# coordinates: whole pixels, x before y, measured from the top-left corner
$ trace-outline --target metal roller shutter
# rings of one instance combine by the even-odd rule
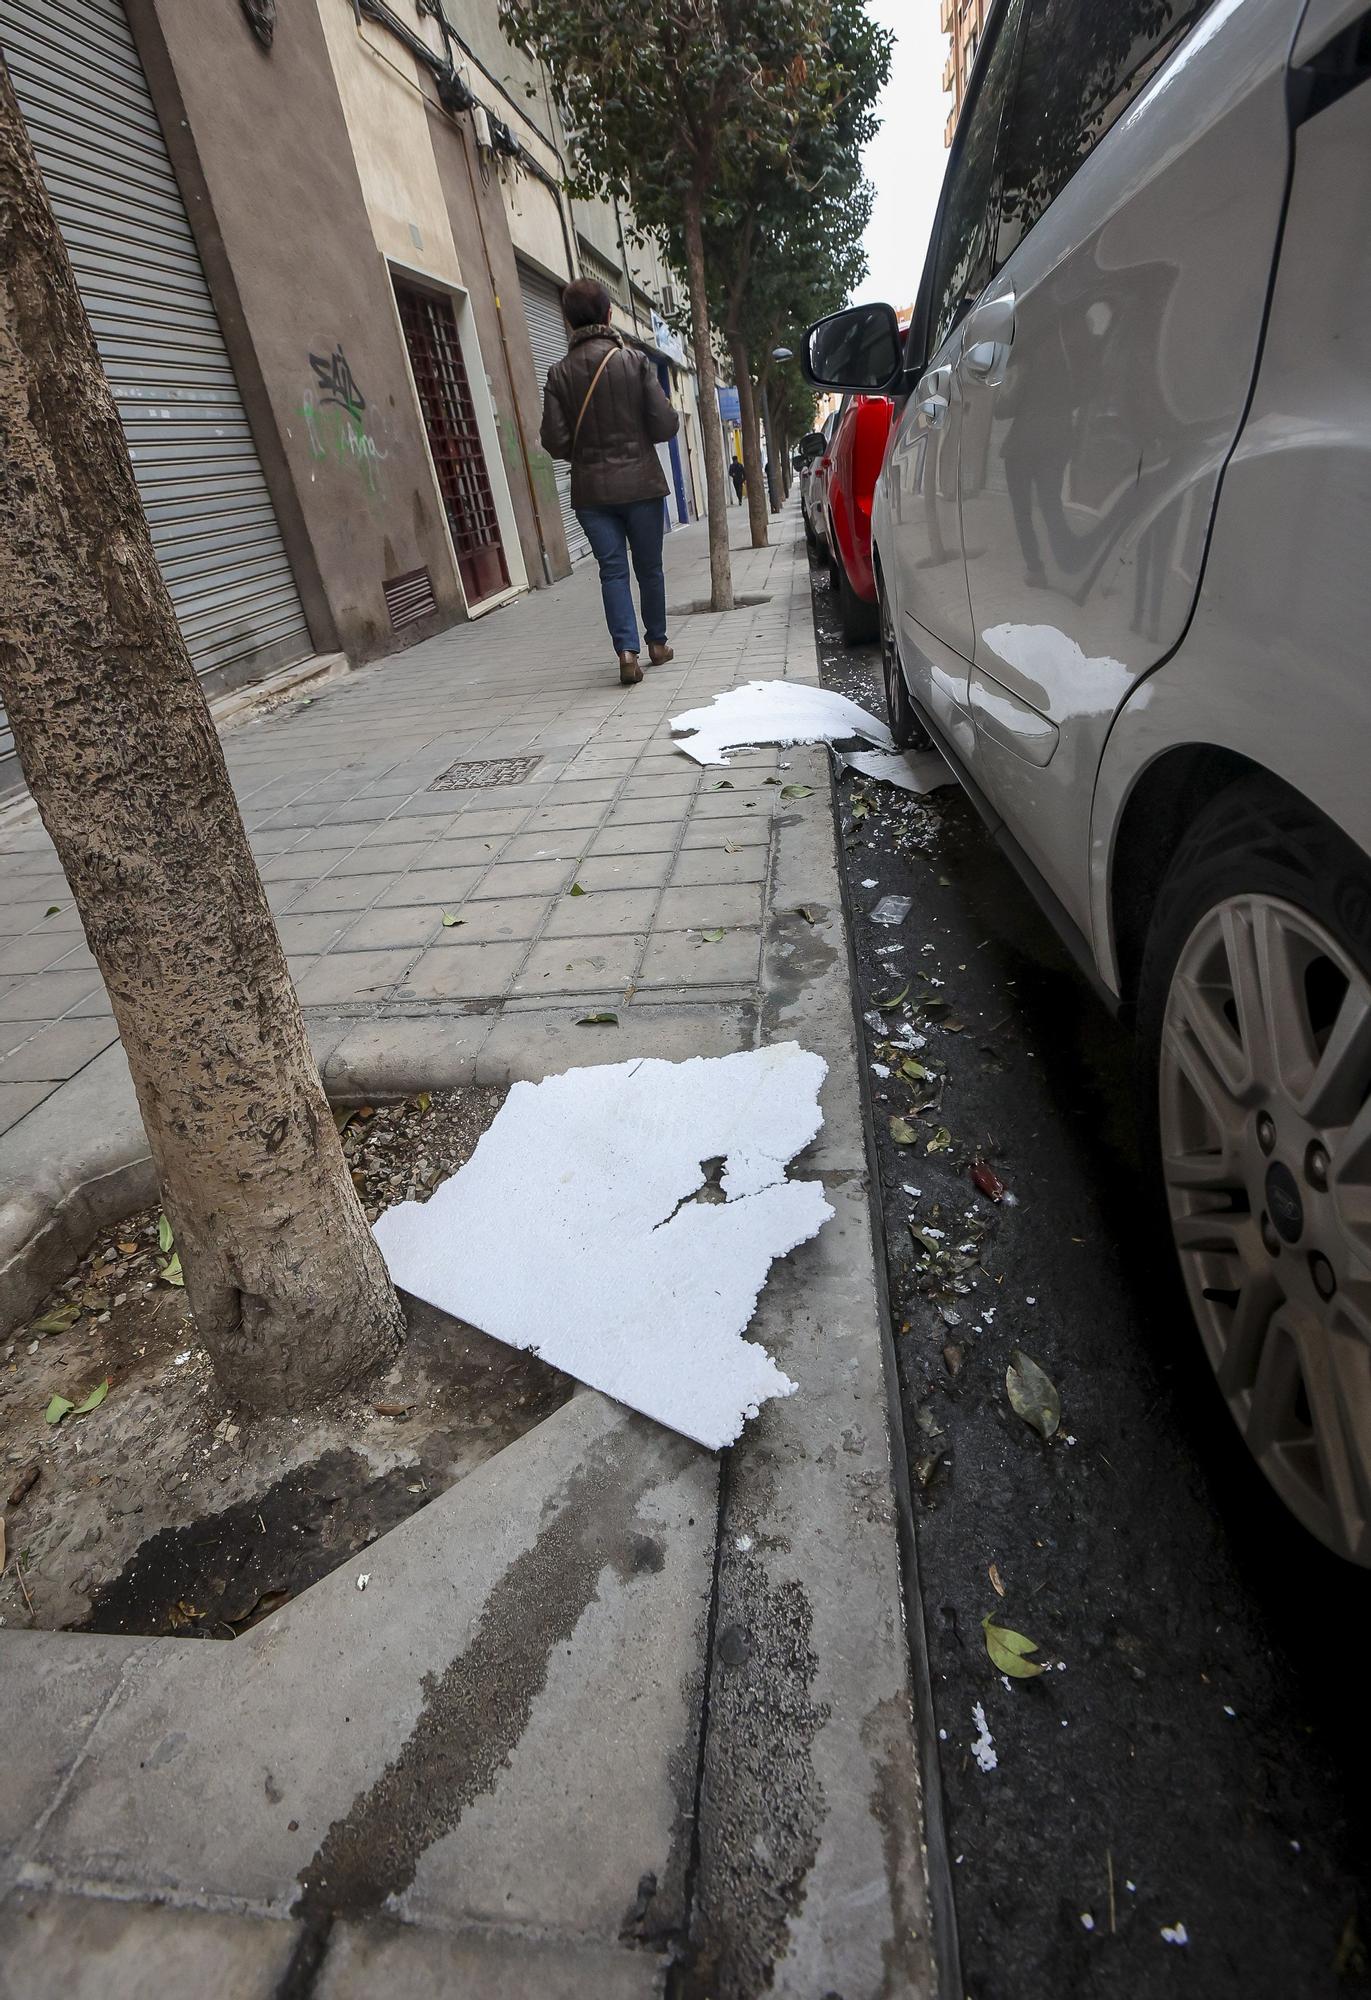
[[[549,369],[567,353],[567,334],[561,311],[559,290],[553,283],[519,264],[521,292],[541,397]],[[573,564],[590,555],[590,546],[570,504],[570,466],[556,460],[554,467],[556,485],[570,559]]]
[[[195,669],[233,681],[310,654],[306,622],[214,307],[121,0],[5,0],[0,9],[0,43],[121,416],[154,545]],[[12,771],[13,744],[0,710],[0,788]]]

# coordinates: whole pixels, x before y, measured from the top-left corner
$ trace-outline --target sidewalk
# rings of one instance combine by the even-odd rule
[[[815,672],[807,577],[790,546],[738,557],[738,591],[771,601],[723,620],[698,616],[674,620],[675,663],[622,690],[600,619],[593,563],[568,579],[266,716],[233,725],[224,736],[230,767],[303,1004],[313,1016],[380,1019],[556,1006],[559,1016],[636,991],[635,1004],[749,1002],[757,996],[761,922],[774,796],[761,782],[776,769],[776,752],[741,758],[732,793],[711,794],[713,779],[671,747],[663,719],[744,678]],[[116,1039],[107,1001],[50,843],[37,823],[0,835],[0,1131],[7,1129]],[[667,538],[671,604],[707,596],[702,529]],[[468,788],[448,789],[444,776],[458,760],[491,765]],[[721,927],[726,939],[701,950],[698,930]],[[524,782],[506,783],[505,760],[523,760]],[[589,895],[566,899],[574,875]],[[462,924],[445,929],[442,914],[456,909]]]
[[[826,757],[808,749],[739,757],[724,789],[671,745],[665,718],[749,677],[817,678],[806,561],[793,507],[769,551],[734,553],[736,589],[768,601],[733,614],[673,617],[674,664],[620,690],[602,627],[594,568],[227,732],[229,762],[333,1097],[511,1079],[642,1054],[681,1057],[794,1038],[827,1058],[824,1132],[797,1170],[823,1175],[836,1218],[773,1271],[754,1325],[801,1392],[764,1410],[732,1452],[711,1456],[586,1391],[370,1549],[366,1596],[340,1570],[232,1645],[0,1631],[0,1700],[10,1772],[0,1800],[0,1990],[21,2000],[180,1992],[526,1996],[921,1996],[933,1990],[880,1315]],[[0,848],[0,1312],[15,1318],[91,1227],[148,1194],[146,1153],[103,993],[41,829],[10,829]],[[668,538],[669,603],[708,595],[704,532]],[[577,1016],[602,1006],[620,1013],[618,1031],[577,1029]],[[783,800],[776,775],[815,787],[804,800]]]

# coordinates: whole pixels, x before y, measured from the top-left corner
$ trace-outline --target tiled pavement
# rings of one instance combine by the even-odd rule
[[[774,525],[778,547],[733,553],[736,589],[769,601],[731,614],[673,617],[674,663],[620,689],[603,625],[593,564],[556,585],[230,729],[225,739],[231,772],[303,1004],[310,1015],[369,1019],[544,1009],[569,1018],[598,1007],[745,1001],[757,995],[763,915],[785,752],[739,756],[727,772],[701,769],[672,745],[666,718],[748,677],[817,676],[806,566],[794,507]],[[0,828],[0,1131],[7,1130],[117,1038],[106,997],[53,851],[40,825]],[[693,526],[667,538],[668,601],[680,606],[708,595],[705,530]],[[456,761],[536,759],[521,783],[448,789],[439,782]]]

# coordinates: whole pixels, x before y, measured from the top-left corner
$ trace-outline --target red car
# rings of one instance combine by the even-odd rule
[[[821,519],[821,534],[839,610],[843,640],[852,645],[877,638],[879,619],[872,553],[872,500],[891,429],[894,405],[888,396],[853,395],[845,404],[827,450],[815,470],[814,487],[822,489],[822,505],[812,511]]]

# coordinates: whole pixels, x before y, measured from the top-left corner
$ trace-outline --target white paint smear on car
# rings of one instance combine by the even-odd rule
[[[510,1345],[533,1352],[582,1381],[712,1449],[730,1444],[765,1399],[790,1395],[797,1388],[760,1344],[743,1338],[773,1261],[813,1237],[834,1212],[817,1180],[789,1180],[786,1165],[816,1137],[823,1121],[817,1097],[828,1068],[822,1058],[791,1042],[716,1058],[650,1059],[573,1069],[538,1083],[516,1083],[468,1162],[425,1202],[402,1202],[377,1219],[375,1234],[397,1286]]]

